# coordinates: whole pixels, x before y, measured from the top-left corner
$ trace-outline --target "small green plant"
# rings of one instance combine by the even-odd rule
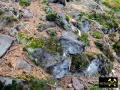
[[[55,11],[54,12],[52,8],[48,7],[45,9],[47,16],[46,14],[46,19],[49,21],[55,21],[55,20],[57,17],[57,13]]]
[[[96,47],[100,49],[102,52],[104,48],[104,47],[102,43],[98,42],[95,42]]]
[[[43,2],[42,3],[46,5],[48,5],[48,3],[49,5],[48,0],[43,0]]]
[[[13,16],[4,16],[1,18],[7,21],[7,23],[9,23],[17,21],[17,18]]]
[[[31,89],[34,90],[48,90],[46,86],[47,85],[47,81],[45,80],[39,80],[38,78],[34,77],[33,76],[29,82],[29,84],[30,82],[32,86]]]
[[[0,16],[4,14],[4,12],[1,8],[0,11]]]
[[[86,33],[82,33],[80,37],[79,36],[78,40],[82,40],[85,44],[85,45],[89,45],[88,34]]]
[[[50,35],[51,38],[56,38],[57,34],[54,30],[51,29],[46,32]]]
[[[52,79],[48,81],[48,84],[53,85],[55,85],[55,81],[56,80]]]
[[[24,7],[27,6],[31,5],[30,4],[30,1],[28,0],[19,0],[19,4]]]
[[[68,15],[65,16],[65,17],[68,22],[70,21],[71,17]]]
[[[101,39],[103,37],[102,33],[101,33],[97,31],[96,31],[92,33],[92,35],[94,38]]]
[[[114,45],[113,43],[113,47],[118,54],[120,50],[120,41],[117,42],[116,41]]]
[[[46,15],[46,19],[49,21],[55,21],[56,17],[57,19],[57,14],[53,12],[54,13],[50,13]]]
[[[91,86],[90,86],[89,90],[103,90],[101,87],[100,89],[98,85],[93,85]]]

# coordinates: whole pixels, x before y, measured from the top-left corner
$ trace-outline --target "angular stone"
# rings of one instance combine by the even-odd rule
[[[68,31],[69,32],[64,32],[61,37],[60,40],[60,42],[63,48],[63,50],[69,54],[75,54],[73,55],[79,54],[84,51],[84,43],[80,41],[77,40],[77,36],[73,33]]]
[[[0,34],[0,57],[2,57],[9,48],[11,45],[13,41],[13,40],[10,36],[6,35]]]
[[[26,61],[19,58],[18,60],[17,58],[16,67],[16,68],[25,70],[29,72],[30,72],[32,68],[30,64],[29,65]]]
[[[71,59],[67,57],[67,58],[64,59],[63,62],[61,62],[57,64],[54,66],[53,67],[53,71],[52,72],[54,77],[56,78],[60,78],[64,77],[64,75],[68,73],[71,65]]]
[[[72,80],[74,89],[77,90],[84,90],[84,85],[79,83],[81,82],[75,77],[73,77]]]
[[[28,49],[28,51],[31,55],[34,60],[35,60],[36,64],[39,64],[37,65],[41,66],[46,69],[49,68],[49,67],[54,65],[60,62],[61,62],[60,57],[60,55],[58,54],[55,55],[48,52],[44,49],[40,48],[37,48],[33,50]]]

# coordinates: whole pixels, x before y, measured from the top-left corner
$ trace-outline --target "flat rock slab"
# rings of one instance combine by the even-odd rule
[[[12,37],[11,37],[7,35],[0,34],[0,57],[2,57],[4,55],[11,45],[13,41]]]

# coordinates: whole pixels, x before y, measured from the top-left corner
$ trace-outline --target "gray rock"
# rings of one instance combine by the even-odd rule
[[[22,24],[18,24],[18,25],[12,28],[9,32],[10,35],[12,36],[16,36],[18,32],[19,31],[25,28],[23,27],[26,25]]]
[[[116,27],[114,27],[110,29],[102,29],[103,33],[106,34],[110,34],[118,31],[120,30]]]
[[[10,36],[1,34],[0,37],[0,57],[2,57],[9,48],[11,45],[13,41],[13,40]]]
[[[57,24],[66,30],[72,30],[71,24],[67,21],[64,14],[62,13],[61,13],[57,15],[56,24]]]
[[[88,20],[84,20],[82,21],[81,30],[84,32],[88,32],[90,29],[90,22]]]
[[[94,75],[98,73],[99,71],[99,67],[101,64],[101,62],[97,59],[93,59],[95,60],[92,60],[87,69],[86,72],[87,75]]]
[[[33,59],[34,59],[36,63],[44,68],[47,68],[54,65],[59,62],[60,62],[60,55],[58,54],[54,55],[50,53],[49,53],[45,50],[41,48],[37,48],[33,50],[28,49],[28,51],[31,55]]]
[[[73,77],[72,80],[73,86],[75,90],[84,90],[84,85],[80,83],[80,81],[75,77]]]
[[[6,85],[12,84],[12,80],[14,79],[9,78],[5,77],[7,78],[3,77],[0,77],[0,81]]]
[[[18,69],[22,69],[27,71],[30,72],[32,68],[32,66],[26,62],[26,61],[19,58],[18,60],[17,58],[16,65],[17,70]]]
[[[22,83],[22,80],[15,79],[10,77],[0,77],[0,83],[1,81],[4,85],[5,86],[12,84],[13,79],[14,80],[18,83]]]
[[[63,33],[60,39],[60,42],[63,48],[64,52],[67,52],[69,54],[79,54],[84,51],[84,46],[83,42],[77,40],[77,37],[74,33],[70,32],[63,32]]]
[[[63,88],[61,87],[56,87],[56,90],[63,90]]]
[[[25,18],[32,18],[33,17],[33,13],[28,9],[22,9],[21,12],[22,17]]]
[[[65,57],[63,61],[59,63],[54,66],[53,65],[53,69],[52,72],[54,77],[58,79],[59,78],[65,77],[63,76],[68,73],[70,69],[71,64],[71,60],[68,56],[66,59]]]

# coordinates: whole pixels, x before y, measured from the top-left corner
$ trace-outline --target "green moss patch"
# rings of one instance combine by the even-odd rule
[[[24,6],[22,7],[29,6],[30,5],[30,1],[28,0],[19,0],[19,5]]]
[[[26,35],[23,33],[18,33],[17,36],[17,40],[24,45],[26,46],[24,47],[33,48],[43,48],[45,45],[45,39],[43,38],[38,38],[30,37]]]
[[[103,36],[104,35],[100,32],[96,31],[92,33],[92,35],[94,38],[101,39]]]
[[[57,53],[55,52],[60,52],[61,50],[61,46],[58,39],[56,38],[51,38],[47,39],[47,41],[46,46],[48,51],[50,52]]]
[[[80,37],[77,39],[82,41],[86,44],[84,45],[89,45],[88,34],[86,33],[82,33]]]
[[[89,90],[105,90],[101,88],[100,89],[99,85],[95,84],[93,86],[92,84],[89,88]]]
[[[57,17],[57,13],[56,12],[51,9],[53,8],[48,7],[47,6],[45,10],[47,15],[46,14],[46,19],[49,21],[55,21],[55,20]]]

